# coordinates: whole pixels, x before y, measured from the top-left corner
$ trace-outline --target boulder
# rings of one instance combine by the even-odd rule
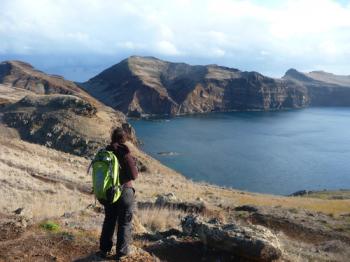
[[[210,247],[220,251],[232,253],[234,255],[255,261],[272,261],[280,258],[282,254],[278,239],[271,231],[264,227],[251,225],[252,226],[241,226],[237,224],[230,224],[208,223],[199,217],[191,216],[187,216],[182,221],[182,228],[184,233],[191,236],[200,238],[203,243]]]

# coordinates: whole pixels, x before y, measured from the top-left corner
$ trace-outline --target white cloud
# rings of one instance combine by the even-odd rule
[[[124,42],[118,43],[117,46],[118,48],[129,49],[127,50],[132,50],[136,51],[137,50],[142,50],[140,49],[144,48],[142,44],[137,43],[130,41],[126,41]]]
[[[160,30],[159,29],[161,37],[165,38],[166,39],[172,39],[174,36],[173,32],[168,26],[164,25],[161,25],[159,26]]]
[[[212,50],[212,54],[216,57],[221,57],[225,55],[225,51],[219,48],[215,48]]]
[[[331,40],[326,40],[328,41],[321,42],[319,45],[320,51],[326,55],[330,55],[331,56],[336,55],[340,53],[341,53],[341,49],[337,47],[336,43],[335,43]]]
[[[157,51],[162,54],[166,55],[175,56],[180,54],[180,53],[174,44],[168,41],[163,40],[156,43],[156,51]]]
[[[169,57],[181,57],[187,61],[196,61],[222,63],[236,67],[244,67],[254,69],[269,67],[268,71],[278,71],[283,66],[299,66],[305,68],[323,64],[336,69],[336,63],[341,64],[342,71],[347,67],[350,74],[350,44],[350,4],[341,4],[334,0],[293,0],[277,1],[237,0],[184,0],[178,1],[106,0],[102,1],[98,0],[0,0],[0,53],[22,53],[26,54],[59,53],[82,53],[113,54],[127,50],[136,52],[141,56],[143,53]]]
[[[344,8],[334,1],[324,0],[310,0],[306,1],[296,0],[294,1],[288,1],[286,5],[283,9],[272,10],[271,31],[274,36],[284,38],[288,38],[296,36],[307,36],[311,37],[318,34],[324,34],[338,28],[346,27],[350,27],[350,8]]]

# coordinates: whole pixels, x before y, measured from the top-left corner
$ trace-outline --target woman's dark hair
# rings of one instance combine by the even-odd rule
[[[116,128],[112,131],[111,137],[111,141],[113,143],[111,144],[116,143],[122,144],[126,142],[126,138],[127,138],[125,131],[120,127]]]

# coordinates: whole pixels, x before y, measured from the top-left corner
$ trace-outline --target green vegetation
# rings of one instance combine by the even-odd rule
[[[60,227],[59,224],[52,221],[46,221],[40,224],[40,226],[41,228],[52,232],[56,232],[59,231]]]

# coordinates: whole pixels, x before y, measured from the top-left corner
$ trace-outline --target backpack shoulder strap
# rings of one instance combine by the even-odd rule
[[[109,167],[109,173],[113,184],[116,185],[119,183],[119,163],[117,156],[115,155],[113,151],[107,151],[106,149],[106,151],[111,159]],[[115,168],[116,165],[118,168]]]
[[[119,160],[115,153],[111,150],[106,150],[107,155],[110,159],[109,164],[109,172],[113,187],[114,187],[115,191],[115,196],[114,201],[120,197],[122,189],[122,186],[120,185],[119,168],[120,167]]]

